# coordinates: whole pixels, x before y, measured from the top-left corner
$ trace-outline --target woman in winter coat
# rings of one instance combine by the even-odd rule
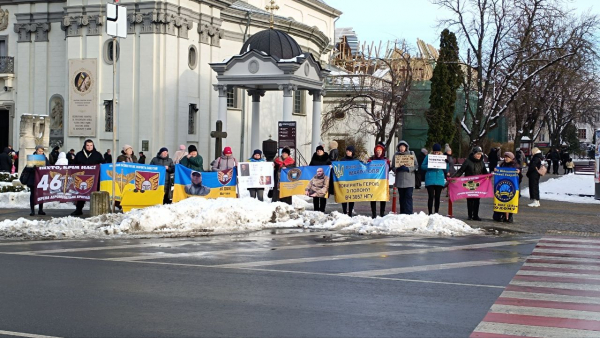
[[[329,144],[330,149],[329,154],[329,158],[331,162],[340,160],[339,159],[339,155],[338,144],[336,141],[331,141]]]
[[[465,161],[461,167],[452,177],[459,177],[463,175],[468,176],[474,176],[488,174],[488,171],[483,160],[483,152],[481,147],[477,146],[473,148],[472,152],[469,156]],[[467,198],[468,220],[480,221],[481,219],[479,215],[480,198]]]
[[[541,176],[538,171],[544,164],[544,158],[539,149],[536,147],[532,149],[533,158],[532,158],[526,174],[529,180],[529,184],[530,198],[533,202],[527,205],[530,207],[540,207],[540,200],[539,183]]]
[[[172,160],[168,155],[168,150],[165,146],[159,150],[156,156],[151,160],[150,165],[164,166],[167,173],[165,179],[165,194],[163,200],[163,204],[171,204],[170,194],[171,196],[171,176],[170,174],[174,173],[174,164]]]
[[[279,198],[279,184],[280,180],[281,170],[295,167],[295,160],[290,156],[291,152],[289,148],[283,148],[282,152],[280,157],[275,158],[274,162],[275,166],[274,167],[276,179],[277,189],[274,188],[273,201],[280,201],[287,204],[292,205],[292,197]]]
[[[387,162],[389,169],[390,162],[385,155],[385,145],[380,142],[375,146],[374,151],[374,155],[369,158],[369,162],[375,160],[382,160]],[[376,210],[377,205],[377,201],[371,201],[370,203],[372,214],[372,218],[375,219],[377,215]],[[383,217],[385,216],[386,201],[380,201],[380,216]]]
[[[515,161],[515,155],[511,152],[505,152],[503,156],[504,161],[499,164],[496,168],[512,168],[517,169],[518,174],[519,178],[519,183],[522,178],[522,173],[520,165]],[[510,223],[513,223],[513,213],[508,213],[494,212],[493,217],[494,221],[502,221]],[[518,204],[518,199],[517,202]]]
[[[259,201],[263,201],[264,197],[264,188],[248,188],[251,198],[258,198]],[[255,151],[254,149],[253,156],[247,161],[252,162],[266,162],[266,159],[262,157],[262,152],[260,149],[256,149]]]
[[[184,166],[195,171],[204,172],[203,165],[203,159],[201,155],[199,155],[197,149],[195,145],[189,145],[187,154],[184,157],[180,159],[179,164]]]
[[[324,147],[320,145],[316,147],[316,151],[313,155],[309,164],[309,166],[324,166],[326,165],[331,166],[331,161],[328,153],[324,151]],[[317,211],[325,212],[326,205],[327,199],[323,197],[313,197],[313,202],[314,210]],[[328,177],[327,187],[331,183]]]
[[[339,161],[352,161],[357,160],[355,152],[355,147],[351,145],[346,147],[346,156],[340,159]],[[346,214],[352,217],[352,214],[355,203],[353,202],[349,202],[347,203],[342,203],[342,206],[343,214]]]
[[[231,169],[237,166],[237,160],[233,156],[231,147],[224,147],[223,151],[221,156],[216,159],[211,163],[212,167],[212,171],[219,171],[224,170]]]
[[[58,158],[55,164],[56,165],[69,165],[69,163],[67,159],[66,154],[65,152],[60,152],[58,156]]]
[[[445,185],[447,173],[449,169],[449,164],[446,163],[446,169],[432,169],[428,168],[429,156],[432,155],[443,155],[441,151],[441,146],[438,144],[433,144],[432,153],[426,156],[421,166],[421,170],[425,172],[425,184],[428,194],[428,207],[429,215],[433,214],[433,207],[435,201],[435,213],[438,214],[439,212],[441,193]],[[447,158],[446,162],[448,162]]]
[[[133,150],[132,146],[128,145],[124,145],[121,153],[122,154],[117,157],[116,162],[137,163],[137,159],[135,155],[133,155]]]
[[[401,214],[413,214],[413,192],[415,185],[415,176],[414,172],[418,165],[418,163],[414,152],[410,151],[408,143],[402,140],[397,145],[397,151],[394,155],[391,162],[392,166],[391,170],[395,173],[395,185],[398,189],[400,209]],[[414,162],[412,166],[408,167],[403,165],[396,167],[396,157],[405,155],[412,155]]]
[[[23,172],[28,172],[29,176],[26,184],[30,190],[30,216],[35,216],[35,195],[36,191],[35,182],[35,167],[30,167],[28,166],[24,168]],[[49,159],[45,156],[44,151],[44,146],[38,145],[35,149],[34,155],[43,155],[45,158],[46,165],[50,165]],[[43,203],[38,204],[38,215],[47,215],[43,210]]]
[[[185,150],[186,149],[185,145],[180,145],[178,150],[175,153],[173,159],[174,164],[180,164],[180,161],[184,158],[189,154],[189,150],[187,153]]]

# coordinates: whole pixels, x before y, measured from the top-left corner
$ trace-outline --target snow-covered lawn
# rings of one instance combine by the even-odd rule
[[[438,215],[428,216],[422,213],[411,215],[389,215],[374,220],[363,216],[350,217],[337,212],[326,214],[305,209],[312,208],[311,204],[300,198],[294,198],[294,207],[281,203],[262,202],[251,198],[207,200],[200,198],[190,198],[175,204],[155,206],[143,209],[132,210],[128,213],[104,215],[85,219],[71,217],[55,218],[48,221],[29,220],[22,218],[15,220],[7,220],[0,222],[0,237],[11,238],[47,239],[86,238],[139,236],[188,236],[212,233],[227,233],[244,232],[275,228],[298,228],[328,230],[333,230],[349,234],[412,235],[430,235],[449,236],[477,234],[482,232],[477,229],[473,229],[462,221]]]
[[[540,197],[542,201],[547,200],[562,201],[576,203],[585,203],[600,204],[600,200],[597,200],[593,197],[588,196],[595,196],[595,190],[594,175],[580,175],[570,174],[557,178],[553,178],[540,184]],[[521,192],[522,196],[529,198],[530,196],[528,187]]]

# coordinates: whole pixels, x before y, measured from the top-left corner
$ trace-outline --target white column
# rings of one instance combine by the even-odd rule
[[[293,94],[296,89],[297,91],[297,86],[293,85],[282,85],[278,88],[283,91],[283,114],[282,121],[292,121],[293,103]]]
[[[217,119],[222,121],[222,125],[223,129],[222,131],[227,131],[227,85],[214,85],[214,89],[219,92],[218,93],[219,97],[218,102],[218,117]]]
[[[266,94],[264,90],[248,90],[248,95],[252,97],[252,102],[251,139],[251,152],[255,149],[262,149],[260,141],[260,97],[262,97]]]
[[[322,90],[312,90],[308,93],[313,96],[312,126],[311,152],[312,150],[313,152],[321,140],[321,126],[322,104],[321,100],[322,96]]]

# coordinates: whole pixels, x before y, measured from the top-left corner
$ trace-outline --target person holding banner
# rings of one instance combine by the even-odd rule
[[[137,163],[137,159],[135,155],[133,155],[133,150],[132,146],[128,145],[124,145],[123,147],[122,154],[117,157],[116,162]]]
[[[395,185],[398,189],[400,209],[401,214],[413,214],[413,192],[415,185],[415,175],[414,173],[418,164],[415,154],[410,150],[407,142],[402,140],[397,145],[397,151],[394,155],[392,161],[392,166],[391,170],[395,173]]]
[[[94,143],[91,139],[87,139],[84,143],[82,150],[75,155],[75,165],[98,165],[104,163],[104,158],[102,154],[96,150]],[[85,204],[85,201],[76,201],[76,210],[70,215],[75,216],[79,216],[83,214],[83,208]],[[99,183],[99,176],[97,180]]]
[[[166,147],[162,147],[157,154],[157,156],[152,159],[150,163],[152,165],[164,166],[166,168],[165,185],[165,194],[163,200],[163,204],[170,204],[171,202],[170,196],[171,190],[171,176],[170,174],[174,173],[175,169],[174,164],[172,160],[168,155],[168,150]]]
[[[425,172],[425,184],[428,194],[428,209],[429,215],[433,214],[434,200],[435,202],[435,213],[438,214],[439,212],[441,194],[446,182],[446,174],[449,169],[448,159],[441,151],[441,145],[436,143],[432,148],[432,153],[426,156],[421,166],[421,170]]]
[[[348,145],[346,149],[346,156],[343,158],[339,160],[341,161],[352,161],[356,160],[355,147],[351,145]],[[342,203],[342,206],[343,214],[347,214],[348,216],[352,217],[353,210],[355,203],[353,202],[350,202],[346,203]]]
[[[275,177],[277,178],[276,185],[273,190],[273,201],[280,201],[287,204],[292,205],[292,197],[279,198],[279,186],[281,170],[284,169],[296,167],[294,159],[290,156],[291,152],[289,148],[284,148],[282,151],[281,156],[276,158],[274,161],[275,165]]]
[[[381,142],[375,146],[374,151],[374,155],[369,158],[368,162],[376,160],[381,160],[386,161],[389,169],[390,162],[385,155],[385,145]],[[376,211],[377,207],[377,201],[371,201],[370,203],[372,214],[372,218],[375,219],[377,215]],[[385,216],[386,201],[380,201],[380,216],[383,217]],[[389,188],[389,183],[388,186]]]
[[[472,152],[462,165],[460,169],[452,177],[459,177],[463,175],[468,176],[474,176],[488,174],[487,169],[483,160],[483,151],[481,147],[475,146],[472,151]],[[482,221],[479,216],[480,198],[467,198],[468,220]]]
[[[203,165],[203,159],[201,155],[199,155],[197,149],[195,145],[188,146],[188,150],[187,154],[180,159],[179,164],[198,172],[204,172]]]
[[[35,183],[35,166],[31,166],[27,165],[22,172],[28,172],[28,178],[26,184],[30,190],[30,210],[31,208],[30,216],[35,216],[35,200],[36,202],[35,194],[36,190]],[[45,156],[44,151],[44,146],[38,145],[35,149],[34,155],[42,155],[45,159],[46,165],[50,165],[49,159]],[[38,204],[38,215],[47,215],[43,210],[43,203]]]
[[[503,161],[496,167],[501,168],[510,168],[517,169],[518,177],[518,181],[521,182],[522,178],[521,166],[517,163],[515,159],[515,155],[511,152],[505,152],[503,155]],[[507,213],[498,212],[494,211],[493,219],[497,221],[502,221],[510,223],[513,223],[513,213],[505,212]],[[516,199],[517,205],[518,207],[518,199]]]
[[[319,169],[321,176],[313,178],[310,182],[309,187],[311,187],[310,192],[308,186],[306,192],[307,196],[313,197],[313,202],[314,210],[317,211],[325,212],[327,200],[324,196],[328,193],[329,187],[332,181],[332,177],[327,177],[324,173],[323,169]],[[320,145],[316,147],[316,151],[313,155],[309,164],[309,166],[320,166],[327,165],[331,166],[332,163],[328,153],[324,151],[324,147]],[[321,181],[323,178],[327,178],[327,182]],[[320,191],[319,196],[316,195],[315,191]],[[319,171],[317,171],[317,176],[319,176]]]
[[[258,200],[262,202],[264,198],[264,188],[248,188],[249,193],[251,198],[258,198]],[[266,160],[262,155],[262,151],[259,149],[255,149],[252,156],[248,161],[251,162],[266,162]]]

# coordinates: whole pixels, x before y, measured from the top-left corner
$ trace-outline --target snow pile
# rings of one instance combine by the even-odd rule
[[[0,193],[0,208],[23,209],[29,209],[30,205],[29,206],[30,193],[25,191],[21,192],[14,192]],[[75,209],[74,203],[67,203],[51,202],[49,203],[44,203],[44,209]],[[89,209],[89,203],[86,203],[86,207],[83,209]]]
[[[124,214],[111,214],[84,219],[71,217],[57,218],[47,221],[28,220],[21,218],[15,221],[7,220],[0,222],[0,237],[38,239],[95,238],[110,236],[190,236],[204,234],[246,232],[274,228],[302,228],[320,230],[334,230],[350,234],[365,234],[396,235],[407,234],[452,236],[459,235],[478,234],[480,230],[471,228],[462,221],[448,218],[439,215],[429,216],[424,214],[404,215],[389,215],[374,220],[368,217],[358,216],[352,218],[338,212],[327,214],[305,209],[309,204],[301,198],[295,198],[293,202],[301,207],[296,207],[281,203],[265,203],[252,198],[234,199],[214,199],[190,198],[175,204],[154,206],[143,209],[136,209]]]
[[[594,198],[595,190],[594,176],[590,175],[581,175],[569,174],[557,178],[553,178],[540,184],[540,196],[541,200],[550,200],[577,203],[600,204],[600,201]],[[528,188],[521,190],[521,196],[529,198],[530,196]]]

